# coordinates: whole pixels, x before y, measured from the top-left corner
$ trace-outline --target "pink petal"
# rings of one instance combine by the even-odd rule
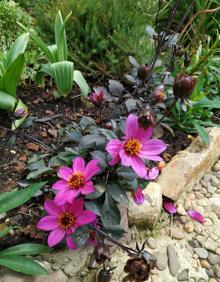
[[[58,228],[56,229],[51,232],[50,233],[48,237],[48,243],[49,247],[52,247],[57,244],[63,239],[65,235],[65,231],[62,230]]]
[[[133,114],[129,114],[129,115],[125,123],[125,133],[126,139],[133,137],[135,137],[139,127],[138,126],[138,118],[137,116]]]
[[[60,190],[68,188],[68,184],[66,180],[59,180],[52,185],[52,189],[56,190]]]
[[[86,195],[91,193],[94,192],[95,189],[94,188],[92,181],[88,181],[88,183],[87,181],[81,189],[81,193],[82,195]]]
[[[87,224],[95,220],[96,218],[96,214],[93,212],[88,210],[84,210],[77,218],[77,220],[76,224],[79,226]]]
[[[109,163],[110,166],[114,166],[116,164],[120,161],[120,157],[118,156],[116,156],[116,157],[112,159]]]
[[[42,230],[46,230],[49,231],[57,228],[58,226],[57,220],[57,216],[46,216],[42,218],[41,218],[37,225],[37,229],[38,228]]]
[[[66,237],[66,243],[69,249],[76,250],[77,248],[77,246],[71,237]]]
[[[63,190],[62,190],[57,193],[55,197],[55,201],[54,199],[56,205],[61,206],[67,202],[67,197],[69,190],[67,189]]]
[[[67,181],[69,178],[73,173],[72,169],[68,167],[61,167],[58,172],[59,177],[62,178],[62,179]]]
[[[45,200],[44,204],[44,208],[48,213],[48,214],[52,215],[56,215],[55,216],[61,212],[60,206],[59,208],[55,203],[54,200]]]
[[[141,158],[143,158],[147,160],[158,161],[164,161],[162,160],[164,159],[159,156],[141,154],[143,153],[141,152],[137,155]]]
[[[132,195],[133,199],[137,205],[139,205],[143,204],[143,203],[145,199],[142,189],[139,187],[134,191],[132,191]]]
[[[144,178],[146,175],[146,167],[144,162],[138,157],[134,156],[130,158],[131,166],[136,173],[137,173],[139,177]]]
[[[163,203],[163,207],[167,212],[171,214],[175,214],[177,210],[176,209],[175,205],[173,204],[174,203],[168,200],[164,200]]]
[[[198,212],[194,210],[188,210],[188,215],[193,219],[203,224],[205,221],[205,219],[203,215]]]
[[[94,176],[94,175],[100,171],[100,169],[98,165],[98,160],[91,160],[86,166],[84,174],[85,176],[85,180],[90,180],[90,178]]]
[[[78,157],[74,159],[72,167],[74,173],[77,172],[79,172],[84,173],[85,167],[85,162],[83,158],[82,157]]]
[[[131,164],[131,158],[133,158],[133,156],[129,156],[125,151],[123,148],[121,151],[120,149],[119,155],[121,160],[121,164],[125,166],[130,166]]]
[[[145,179],[148,180],[155,180],[158,176],[160,171],[158,167],[154,167],[150,169],[147,168],[147,173]]]
[[[167,147],[163,141],[156,139],[152,139],[150,140],[149,140],[143,144],[140,154],[144,157],[144,155],[148,155],[149,156],[154,155],[158,155],[163,152],[166,148]]]
[[[120,150],[122,145],[122,142],[120,140],[116,139],[111,139],[113,140],[110,140],[106,146],[105,150],[114,158],[118,156]]]
[[[75,214],[73,215],[77,216],[82,213],[84,205],[84,200],[82,199],[75,199],[72,204],[70,208],[70,210]]]
[[[136,136],[135,137],[140,140],[140,141],[145,142],[148,140],[149,140],[153,133],[153,129],[154,128],[150,127],[146,130],[142,129],[144,128],[138,128],[140,129],[136,132]]]
[[[80,195],[80,190],[76,190],[72,189],[72,191],[70,188],[66,194],[66,199],[68,203],[72,204],[74,199],[77,198],[78,195]]]

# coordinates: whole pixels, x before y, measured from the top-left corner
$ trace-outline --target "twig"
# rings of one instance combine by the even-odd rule
[[[176,103],[178,99],[175,98],[173,102],[170,106],[165,112],[163,116],[158,120],[154,126],[155,127],[167,116],[168,116],[171,111],[171,110]]]

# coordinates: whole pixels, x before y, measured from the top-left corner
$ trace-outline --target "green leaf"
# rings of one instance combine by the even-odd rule
[[[5,68],[11,67],[10,66],[14,61],[19,56],[24,53],[28,42],[29,37],[29,33],[25,33],[18,37],[12,46],[8,53],[7,58],[6,56]]]
[[[30,259],[25,258],[21,256],[11,255],[1,255],[0,258],[0,265],[13,270],[19,272],[30,275],[40,275],[47,274],[47,271],[38,263]]]
[[[68,61],[62,61],[60,62],[54,63],[50,65],[51,71],[52,71],[52,75],[55,81],[57,89],[60,95],[66,96],[71,93],[73,85],[73,79],[72,81],[73,73],[73,63]]]
[[[22,244],[11,247],[4,250],[0,252],[0,256],[3,255],[37,255],[43,253],[50,252],[52,249],[42,244],[28,243],[26,244]]]
[[[11,229],[11,227],[7,227],[5,228],[1,231],[0,232],[0,238],[1,238],[8,234]]]
[[[0,193],[0,213],[6,212],[23,204],[29,200],[29,199],[35,195],[37,191],[43,187],[47,182],[39,182],[34,184],[33,184],[26,188],[18,191],[17,189],[13,189],[12,191],[8,192],[4,192]]]
[[[96,215],[101,216],[102,216],[101,213],[101,205],[98,203],[94,201],[86,201],[85,204],[86,211],[87,210],[93,211]]]
[[[14,97],[16,97],[16,91],[19,80],[23,70],[24,66],[25,58],[23,53],[16,58],[14,60],[8,67],[5,71],[2,77],[0,82],[1,88],[4,91]]]
[[[0,91],[0,109],[10,112],[12,112],[14,110],[16,103],[17,100],[15,98],[8,94],[2,91]]]
[[[205,129],[199,124],[199,121],[193,120],[192,122],[195,128],[198,133],[198,134],[202,139],[206,145],[209,145],[209,136]]]
[[[85,226],[78,227],[72,236],[73,239],[77,246],[80,247],[84,245],[85,245],[86,240],[89,238],[90,234],[89,229],[90,231],[89,225],[83,225]]]
[[[118,203],[128,203],[128,198],[126,193],[124,189],[121,187],[115,184],[109,184],[108,186],[107,193],[110,193],[113,199]]]
[[[89,86],[86,81],[81,72],[77,70],[74,70],[73,75],[73,81],[76,82],[76,83],[79,87],[81,91],[83,96],[87,97],[90,90]]]
[[[102,229],[104,232],[108,234],[116,240],[120,239],[123,235],[125,233],[126,233],[124,229],[119,225],[114,225],[106,226],[104,225]]]
[[[106,193],[105,196],[105,201],[102,208],[102,215],[101,220],[102,218],[102,223],[106,226],[116,225],[120,224],[121,217],[120,212],[117,205],[116,204],[114,200],[110,194],[111,193]]]
[[[53,170],[52,168],[48,167],[44,166],[46,167],[42,167],[36,170],[31,172],[27,175],[26,179],[31,179],[38,178],[40,176],[48,174],[52,172]]]
[[[25,110],[26,113],[24,117],[18,120],[16,120],[13,122],[12,123],[12,130],[14,130],[18,128],[25,120],[28,114],[28,110],[25,104],[20,100],[18,100],[18,102],[14,111],[19,110],[17,109],[21,109]]]

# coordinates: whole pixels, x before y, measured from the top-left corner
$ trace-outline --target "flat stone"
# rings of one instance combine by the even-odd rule
[[[172,276],[176,276],[180,268],[180,265],[178,260],[178,256],[176,251],[174,247],[172,246],[174,245],[168,245],[167,248],[168,262],[169,270]]]
[[[189,269],[185,269],[183,270],[178,274],[177,279],[179,281],[184,281],[188,279],[189,273]]]
[[[169,235],[170,236],[175,239],[180,240],[184,238],[184,233],[182,229],[177,227],[174,227],[170,228],[170,229],[168,233]]]
[[[204,174],[204,172],[209,171],[214,164],[218,159],[220,155],[220,128],[212,127],[214,128],[208,129],[209,133],[210,142],[209,146],[206,146],[199,136],[197,137],[186,150],[180,152],[164,167],[160,176],[158,177],[157,182],[162,187],[162,191],[163,195],[173,200],[177,200],[180,194],[184,191],[190,186],[192,187]]]
[[[217,255],[210,252],[208,256],[208,259],[209,263],[213,265],[218,264],[220,263],[220,256]]]
[[[157,260],[156,262],[156,266],[158,270],[162,271],[166,269],[168,264],[168,258],[166,253],[159,252],[155,252],[157,253],[154,253],[154,257],[155,256]]]
[[[147,239],[147,243],[148,247],[152,249],[156,249],[157,247],[157,241],[153,238],[151,237]]]
[[[143,204],[139,205],[136,204],[133,199],[130,193],[128,195],[129,202],[128,207],[128,214],[129,224],[134,225],[146,228],[147,227],[152,229],[156,223],[158,219],[161,212],[162,204],[162,193],[161,186],[158,184],[154,182],[150,182],[147,186],[143,191],[144,195],[145,195],[145,200]],[[150,202],[147,200],[146,199],[150,199]]]
[[[194,248],[194,252],[200,257],[198,258],[204,259],[208,258],[209,253],[208,252],[206,249],[202,248]]]

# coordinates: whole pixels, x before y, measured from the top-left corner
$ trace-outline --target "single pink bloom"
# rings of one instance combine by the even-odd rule
[[[92,93],[91,93],[88,99],[90,99],[88,100],[94,104],[94,105],[99,106],[103,103],[104,99],[105,89],[103,87],[99,87],[94,89],[96,91]]]
[[[62,205],[67,202],[70,203],[80,194],[85,195],[92,193],[94,190],[93,182],[90,180],[94,175],[100,171],[97,160],[91,160],[86,166],[83,158],[78,157],[73,160],[72,168],[66,167],[61,167],[59,170],[58,175],[61,179],[56,182],[52,187],[52,189],[59,190],[55,197],[55,201],[57,205]]]
[[[114,165],[119,162],[125,166],[131,166],[136,173],[140,177],[144,179],[147,173],[145,164],[144,159],[149,160],[157,161],[161,161],[163,159],[158,155],[166,149],[165,143],[160,140],[156,139],[150,139],[153,133],[153,128],[144,129],[139,127],[138,122],[138,118],[135,114],[130,114],[127,119],[125,125],[125,135],[122,141],[115,139],[109,141],[106,147],[107,152],[111,155],[112,159],[109,165]]]
[[[171,214],[175,214],[177,210],[173,202],[168,200],[164,200],[163,203],[163,207],[167,212]]]
[[[190,210],[192,209],[188,210],[188,215],[193,219],[203,224],[205,221],[205,219],[203,215],[202,215],[198,212],[194,210]]]
[[[147,170],[147,173],[145,177],[146,180],[155,180],[158,176],[160,171],[158,167],[154,167],[150,169],[149,168],[145,169]]]
[[[84,204],[84,199],[75,199],[72,204],[66,203],[61,206],[56,205],[55,201],[51,200],[45,200],[44,207],[48,214],[48,215],[42,218],[38,223],[37,227],[42,230],[50,231],[48,238],[48,246],[52,247],[59,243],[65,236],[67,245],[71,249],[76,249],[77,247],[73,240],[73,239],[69,236],[73,234],[77,227],[88,224],[95,220],[96,216],[94,212],[87,210],[83,210]]]
[[[144,204],[143,203],[145,199],[145,197],[141,188],[139,186],[137,189],[132,191],[132,195],[134,202],[138,205]]]

